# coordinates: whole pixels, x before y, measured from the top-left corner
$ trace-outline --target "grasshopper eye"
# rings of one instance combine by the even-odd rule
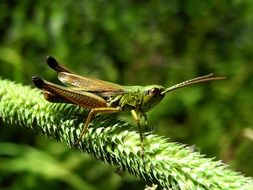
[[[155,87],[151,89],[151,91],[150,89],[148,93],[150,97],[154,97],[161,94],[161,90],[158,88]]]

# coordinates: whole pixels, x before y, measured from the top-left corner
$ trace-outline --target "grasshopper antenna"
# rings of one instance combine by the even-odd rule
[[[50,68],[51,68],[57,72],[62,72],[73,73],[70,71],[62,65],[58,63],[58,61],[52,56],[47,56],[46,58],[46,62]]]
[[[168,92],[184,87],[194,84],[195,84],[208,81],[219,80],[223,80],[227,78],[222,76],[220,77],[214,77],[212,72],[211,74],[210,72],[210,74],[203,76],[195,78],[179,83],[164,90],[161,94],[166,94]]]

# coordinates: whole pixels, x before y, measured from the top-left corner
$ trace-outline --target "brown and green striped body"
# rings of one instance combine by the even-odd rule
[[[142,149],[144,148],[142,135],[140,125],[140,117],[144,115],[146,120],[145,112],[147,112],[160,102],[167,92],[197,83],[215,80],[221,80],[225,77],[215,77],[211,74],[191,79],[180,83],[168,88],[165,88],[159,85],[139,86],[125,86],[101,80],[84,77],[74,74],[66,68],[58,63],[54,58],[49,56],[46,59],[48,65],[58,73],[59,80],[67,86],[63,86],[57,85],[35,76],[32,79],[34,83],[38,88],[42,89],[45,99],[51,102],[62,102],[75,104],[85,108],[90,109],[90,111],[86,119],[78,141],[74,144],[78,144],[82,139],[83,135],[87,132],[89,124],[94,115],[101,114],[113,113],[125,110],[130,110],[137,124],[140,133],[141,145]]]

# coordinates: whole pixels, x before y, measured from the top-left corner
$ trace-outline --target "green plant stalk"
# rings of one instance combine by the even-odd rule
[[[206,158],[198,152],[194,152],[192,148],[181,144],[170,142],[167,138],[158,136],[153,134],[146,134],[145,143],[145,155],[143,159],[141,156],[141,149],[139,135],[131,125],[125,122],[116,119],[112,116],[105,116],[101,115],[94,118],[91,123],[88,131],[83,140],[82,145],[78,147],[79,150],[92,155],[100,160],[119,167],[122,171],[126,171],[150,184],[157,184],[159,188],[178,190],[181,189],[187,190],[198,189],[223,189],[221,190],[243,189],[248,190],[253,189],[253,180],[249,177],[245,177],[238,173],[228,169],[226,165],[221,162]],[[70,147],[77,140],[87,112],[81,107],[69,104],[50,103],[44,100],[39,90],[17,84],[7,80],[0,80],[0,119],[7,125],[17,125],[25,128],[29,128],[36,132],[61,141],[67,143]]]

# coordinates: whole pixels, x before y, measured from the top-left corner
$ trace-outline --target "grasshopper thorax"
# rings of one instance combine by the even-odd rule
[[[164,87],[157,85],[150,85],[148,86],[124,86],[125,92],[124,94],[120,95],[117,96],[113,98],[108,102],[111,106],[115,107],[119,107],[123,110],[137,110],[141,112],[146,112],[151,109],[157,104],[161,101],[165,94],[161,93],[165,90]]]

